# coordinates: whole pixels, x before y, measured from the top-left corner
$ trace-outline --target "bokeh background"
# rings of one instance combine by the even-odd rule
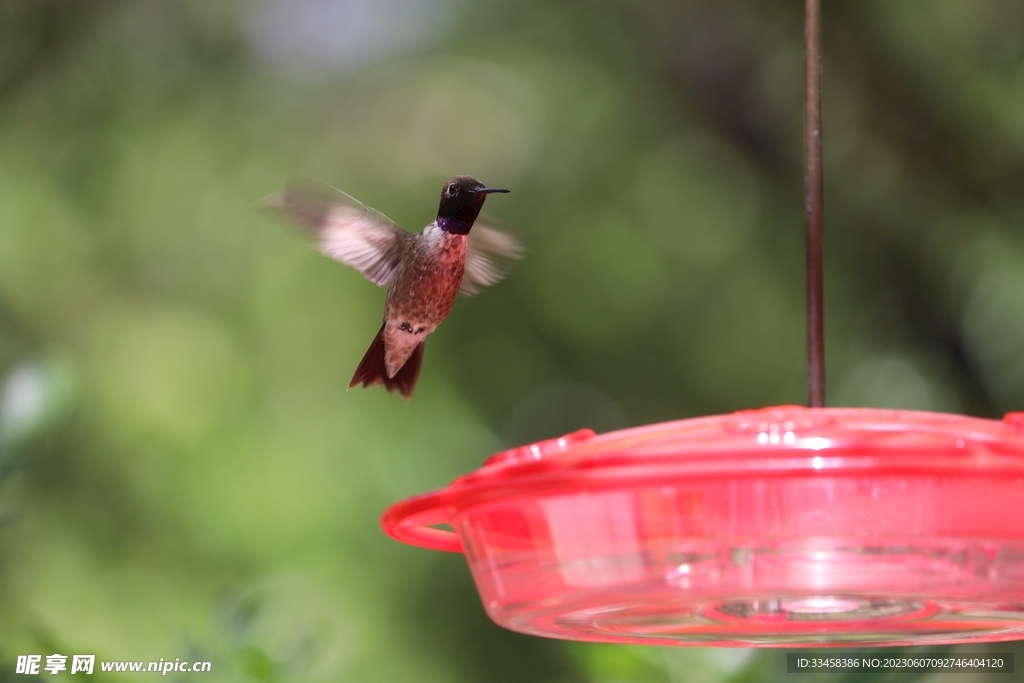
[[[486,620],[461,557],[408,548],[383,537],[376,520],[388,503],[444,484],[500,448],[586,426],[602,431],[643,423],[804,400],[800,0],[123,0],[0,0],[0,681],[13,680],[17,654],[92,653],[105,660],[197,659],[213,661],[212,681],[663,683],[786,680],[781,652],[619,647],[554,642],[507,633]],[[1024,406],[1024,5],[1019,0],[825,1],[826,311],[829,403],[956,411],[990,417]],[[347,380],[379,325],[384,293],[311,249],[298,234],[252,205],[293,176],[311,176],[342,188],[415,231],[432,219],[442,181],[458,173],[514,190],[489,200],[487,210],[520,233],[530,252],[502,284],[462,301],[430,341],[416,398],[408,404],[379,390],[346,391]]]

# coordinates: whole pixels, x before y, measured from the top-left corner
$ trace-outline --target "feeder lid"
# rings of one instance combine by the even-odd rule
[[[489,458],[480,469],[455,479],[448,487],[399,502],[386,511],[381,522],[386,533],[395,539],[426,548],[462,552],[459,536],[437,526],[449,524],[457,514],[475,505],[503,498],[657,483],[681,477],[789,475],[803,471],[864,473],[903,472],[1024,472],[1024,412],[1008,413],[1002,421],[931,412],[852,408],[811,408],[789,405],[649,425],[597,435],[589,429],[503,451]]]

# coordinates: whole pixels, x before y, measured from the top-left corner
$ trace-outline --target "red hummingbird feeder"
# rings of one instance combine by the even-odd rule
[[[505,451],[445,488],[397,503],[383,514],[382,527],[392,538],[425,548],[464,553],[487,612],[496,623],[522,633],[574,640],[669,645],[764,646],[920,645],[1024,639],[1024,413],[1010,413],[1001,421],[946,414],[854,408],[824,408],[821,241],[822,197],[820,102],[820,0],[805,0],[808,338],[809,407],[782,406],[652,425],[597,435],[587,430]]]

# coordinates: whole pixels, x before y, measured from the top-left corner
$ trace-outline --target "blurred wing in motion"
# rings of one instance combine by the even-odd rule
[[[502,279],[513,261],[521,259],[525,251],[524,247],[510,234],[483,224],[478,221],[469,234],[466,253],[465,272],[459,292],[470,297],[484,287],[494,284]]]
[[[382,214],[335,188],[312,180],[298,179],[289,182],[285,189],[268,197],[259,203],[261,207],[282,212],[310,229],[315,236],[317,246],[324,255],[354,268],[377,285],[387,286],[400,263],[403,243],[412,236]]]

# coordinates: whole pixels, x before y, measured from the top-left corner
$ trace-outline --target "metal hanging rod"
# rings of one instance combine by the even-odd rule
[[[820,0],[805,0],[805,205],[808,372],[808,406],[822,408],[825,404],[825,389],[823,303],[823,259],[822,255],[823,229],[823,184],[821,106],[821,11]]]

